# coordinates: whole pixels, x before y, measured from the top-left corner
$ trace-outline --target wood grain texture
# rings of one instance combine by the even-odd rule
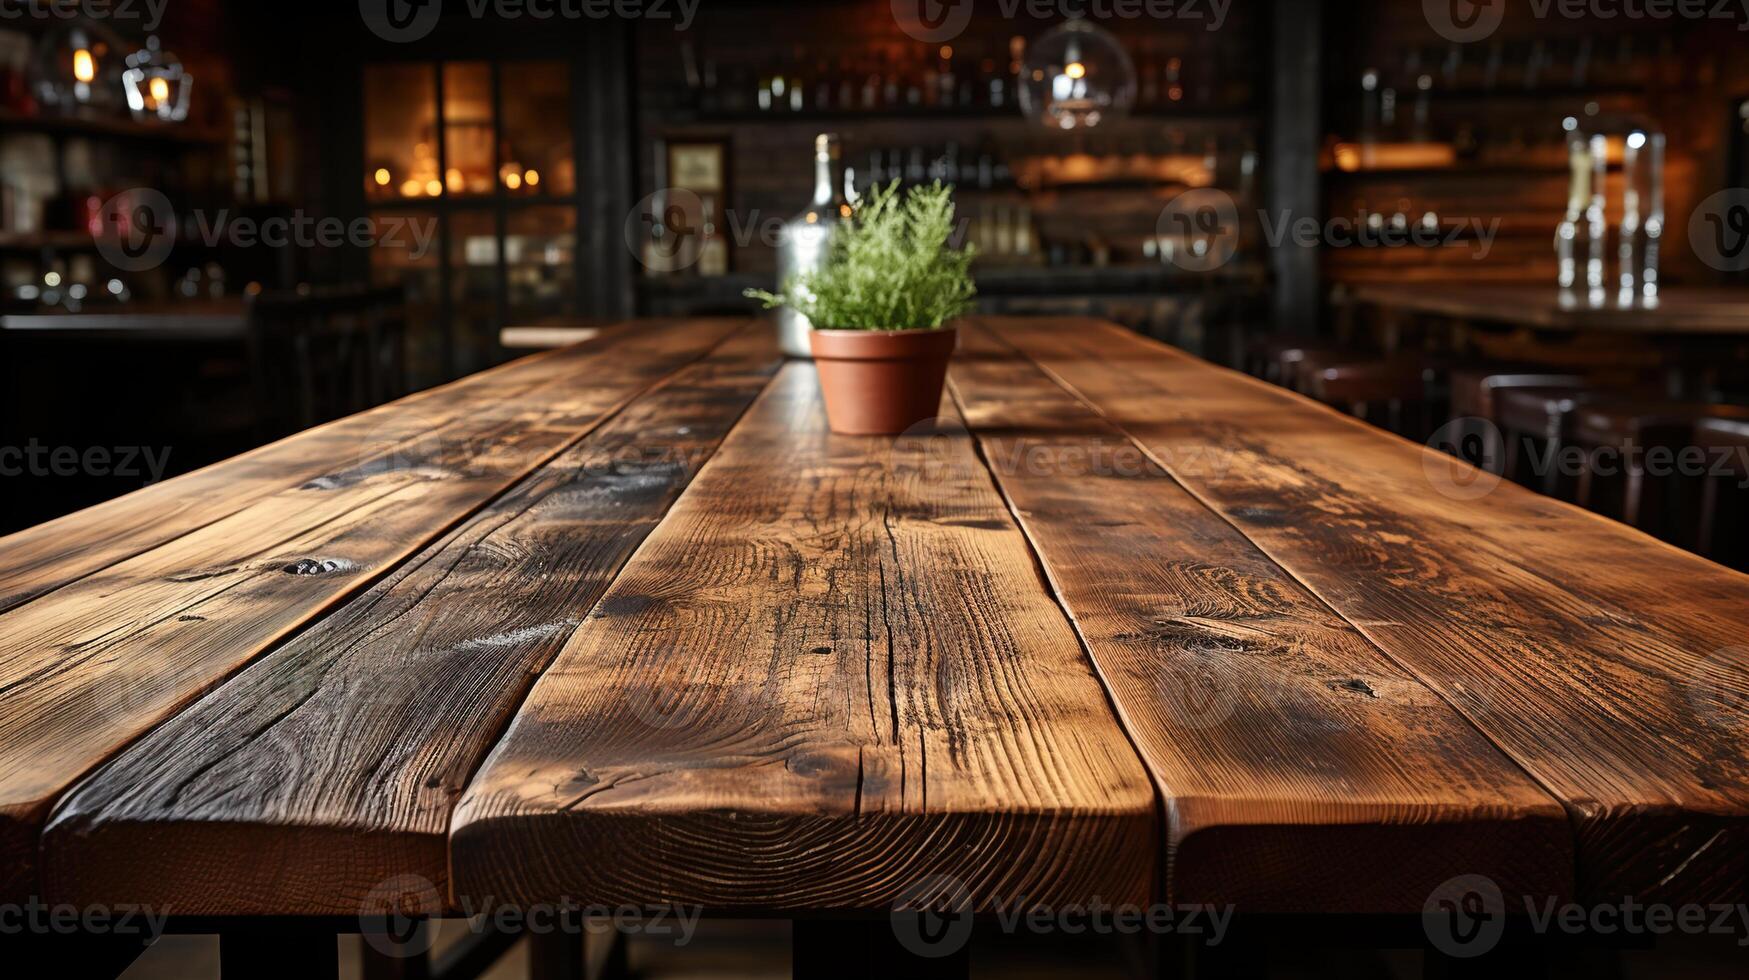
[[[999,332],[1147,449],[1153,458],[1385,651],[1435,690],[1563,803],[1575,826],[1579,894],[1589,901],[1633,894],[1647,901],[1739,901],[1749,886],[1749,676],[1739,654],[1749,621],[1749,579],[1619,525],[1509,484],[1475,489],[1476,472],[1428,448],[1414,446],[1281,390],[1191,358],[1111,326],[1081,321],[1004,322]],[[1215,449],[1225,465],[1204,470],[1185,463]]]
[[[531,685],[630,556],[783,361],[770,330],[745,331],[636,402],[436,544],[143,739],[84,782],[58,806],[44,834],[44,896],[76,905],[130,903],[198,915],[356,915],[386,881],[412,874],[432,883],[428,900],[448,896],[448,822],[454,802]]]
[[[1166,803],[1167,901],[1237,906],[1247,912],[1419,913],[1435,888],[1459,874],[1487,874],[1516,908],[1518,896],[1568,896],[1572,888],[1572,836],[1561,807],[1434,693],[1386,657],[1228,524],[1197,501],[1117,430],[984,330],[966,329],[951,371],[952,390],[996,477],[1072,617]]]
[[[377,454],[408,451],[458,425],[465,428],[478,404],[489,404],[552,384],[573,385],[586,366],[633,355],[676,325],[652,323],[614,332],[587,346],[535,355],[306,431],[235,457],[0,539],[0,612],[233,514],[254,501],[331,472],[339,461],[365,461]]]
[[[0,693],[0,897],[30,892],[35,883],[36,838],[51,804],[71,783],[277,642],[412,555],[592,429],[606,415],[649,386],[701,356],[741,324],[717,321],[640,332],[608,356],[572,359],[567,377],[490,402],[471,403],[458,422],[414,443],[359,458],[342,453],[322,476],[254,501],[232,514],[0,614]]]
[[[829,436],[812,365],[786,366],[603,598],[536,687],[458,806],[451,835],[456,891],[526,903],[576,896],[607,903],[682,902],[722,911],[888,909],[896,902],[934,902],[960,882],[981,909],[1012,902],[1141,901],[1147,896],[1155,855],[1155,801],[1147,779],[1068,623],[1051,600],[1027,547],[964,433],[895,440]]]

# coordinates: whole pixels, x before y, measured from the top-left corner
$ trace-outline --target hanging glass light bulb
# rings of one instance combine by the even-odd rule
[[[62,112],[74,112],[88,106],[101,108],[115,104],[120,94],[120,50],[115,38],[108,30],[89,20],[77,20],[46,32],[38,42],[30,63],[29,82],[33,94],[45,108]]]
[[[1019,101],[1023,114],[1053,129],[1070,130],[1096,126],[1105,121],[1123,117],[1134,103],[1137,85],[1135,66],[1121,44],[1109,33],[1085,19],[1075,19],[1056,27],[1029,45],[1022,66]]]
[[[122,80],[130,110],[136,118],[176,122],[186,120],[193,80],[173,54],[163,52],[156,35],[147,38],[146,47],[129,56]]]

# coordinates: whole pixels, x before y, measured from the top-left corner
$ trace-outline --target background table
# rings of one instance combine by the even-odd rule
[[[88,341],[125,339],[143,341],[214,341],[241,342],[246,338],[249,322],[248,309],[242,296],[215,300],[190,300],[167,303],[138,303],[122,307],[106,308],[99,304],[92,312],[25,313],[0,316],[0,330],[22,337]]]
[[[1369,284],[1352,287],[1352,301],[1399,313],[1444,317],[1465,321],[1502,324],[1551,331],[1589,331],[1651,335],[1702,335],[1749,336],[1749,289],[1685,287],[1668,288],[1652,303],[1637,295],[1624,303],[1612,289],[1601,304],[1590,303],[1584,291],[1562,291],[1558,287],[1496,284],[1456,284],[1447,282],[1406,285]]]
[[[812,916],[960,902],[980,912],[1091,901],[1233,903],[1244,913],[1417,913],[1451,878],[1480,874],[1516,900],[1738,901],[1749,869],[1744,638],[1749,579],[1602,519],[1506,484],[1293,395],[1093,320],[968,322],[939,420],[894,440],[829,435],[812,365],[780,359],[769,326],[728,320],[637,322],[320,428],[0,541],[0,901],[143,903],[184,916],[351,917],[384,895],[417,914],[455,914],[467,899],[698,905],[713,913]]]

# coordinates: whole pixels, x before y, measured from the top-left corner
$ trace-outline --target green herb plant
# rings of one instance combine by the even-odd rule
[[[896,182],[871,189],[848,220],[834,227],[821,268],[792,277],[775,293],[748,289],[746,296],[762,301],[767,309],[788,305],[807,317],[815,328],[884,331],[941,328],[971,308],[976,292],[969,270],[975,248],[953,249],[949,244],[956,220],[951,185],[915,186],[901,196]]]

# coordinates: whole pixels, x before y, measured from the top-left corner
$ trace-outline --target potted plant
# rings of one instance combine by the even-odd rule
[[[834,230],[821,268],[795,276],[776,294],[750,289],[746,295],[763,301],[767,309],[787,304],[804,314],[815,327],[809,336],[833,432],[860,435],[897,434],[938,414],[947,365],[958,339],[951,323],[970,308],[976,291],[968,270],[975,250],[950,247],[955,215],[951,185],[918,186],[901,195],[896,183],[872,189],[849,218]]]

